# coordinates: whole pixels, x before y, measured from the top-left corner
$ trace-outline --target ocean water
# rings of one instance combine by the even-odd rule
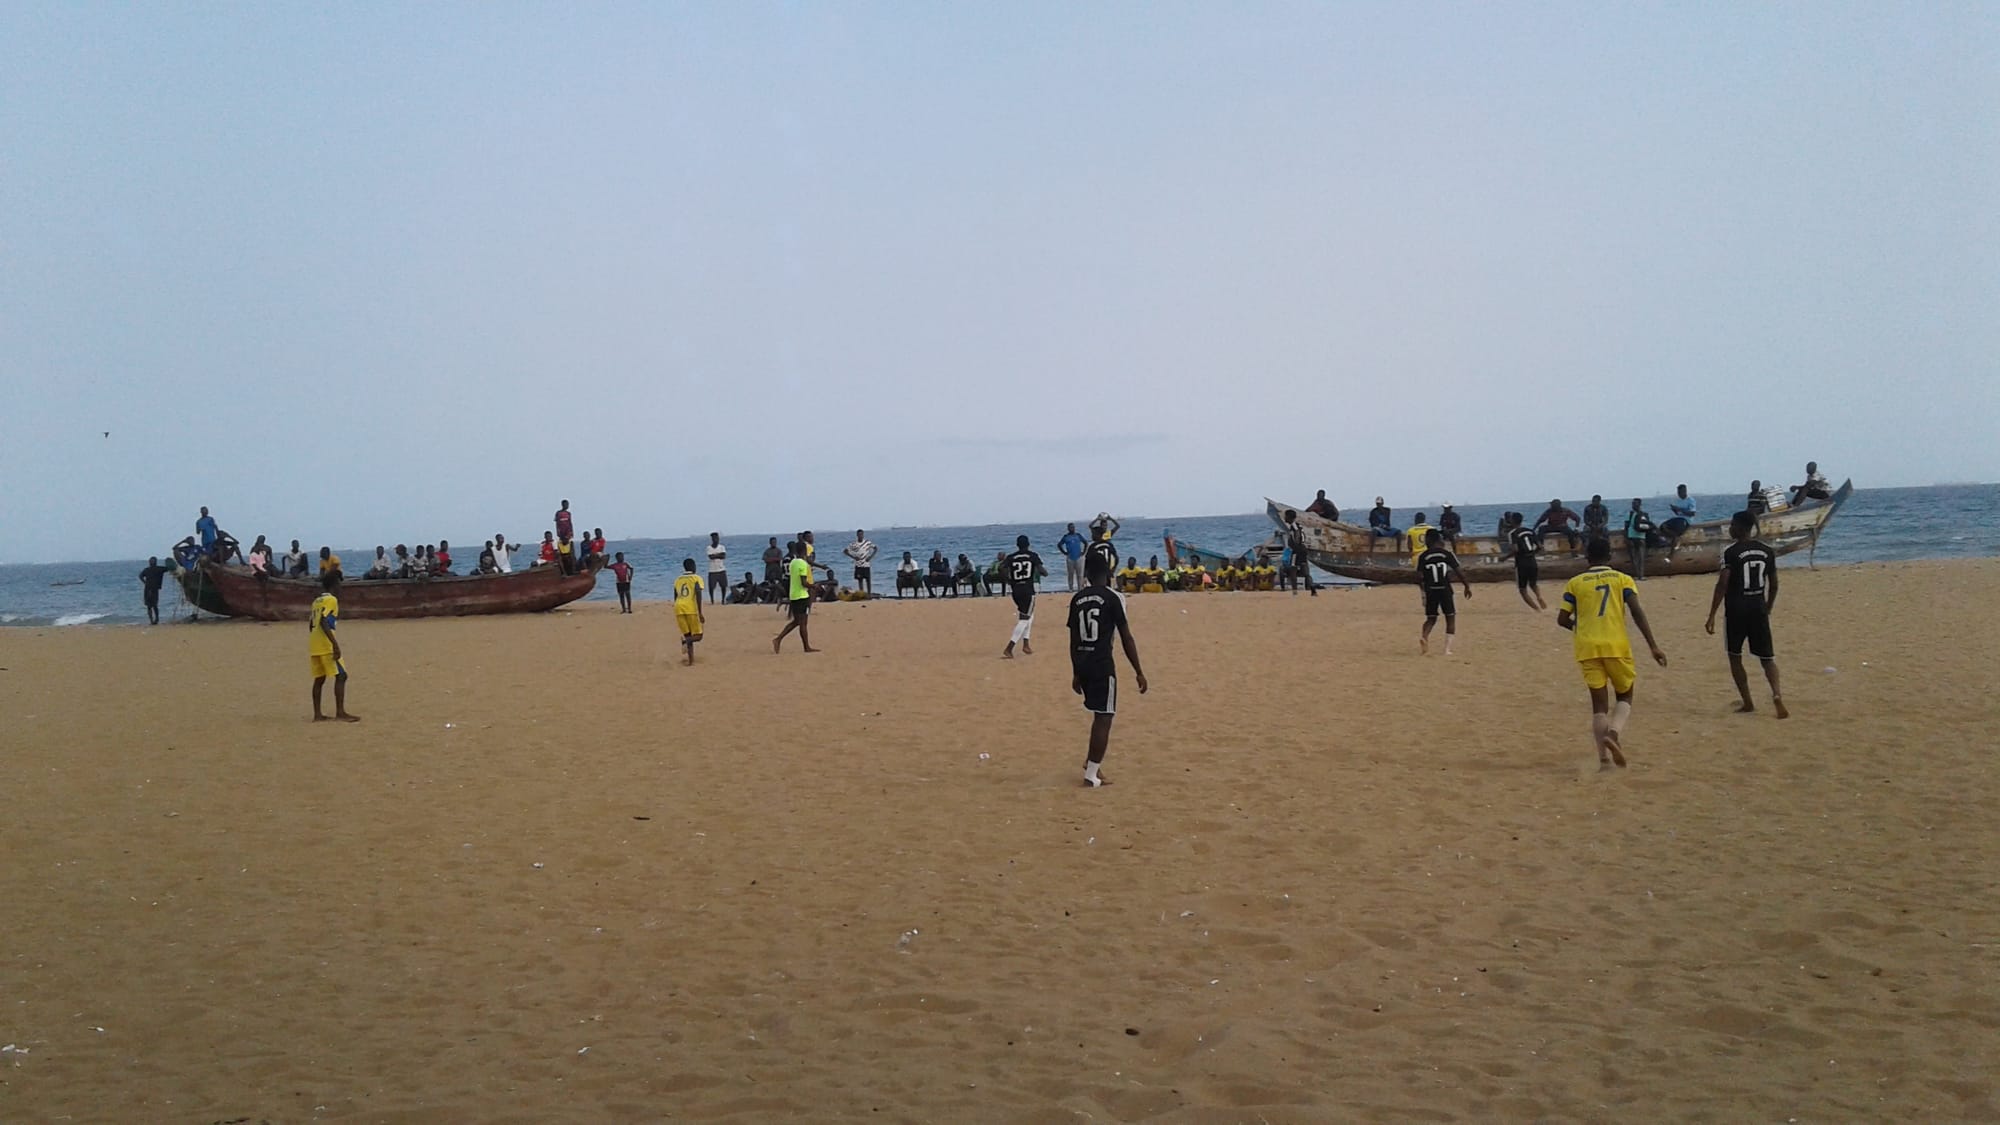
[[[2000,484],[1857,490],[1823,534],[1816,556],[1819,565],[2000,555]],[[145,621],[138,578],[144,560],[0,566],[0,626],[54,627],[139,624]],[[881,553],[875,562],[877,592],[893,594],[893,569],[906,549],[921,563],[936,548],[954,560],[961,551],[982,568],[1024,532],[1049,563],[1058,589],[1062,584],[1062,565],[1055,545],[1065,527],[1060,522],[1006,525],[868,528]],[[1165,533],[1210,550],[1240,553],[1269,537],[1274,527],[1261,510],[1237,515],[1170,518],[1126,518],[1117,540],[1121,553],[1141,560],[1162,552]],[[624,552],[636,569],[633,594],[642,601],[668,598],[682,558],[692,557],[706,577],[705,537],[611,540],[610,550]],[[748,570],[762,574],[759,558],[770,533],[783,545],[792,532],[724,535],[734,580]],[[1490,533],[1503,510],[1536,511],[1547,505],[1546,498],[1495,505],[1471,505],[1460,508],[1467,530]],[[851,579],[848,561],[838,553],[854,529],[814,529],[820,559],[834,566],[843,584]],[[1742,496],[1697,495],[1703,519],[1718,518],[1740,507]],[[189,616],[177,588],[170,580],[160,598],[163,622]],[[372,546],[338,550],[356,573],[374,552]],[[615,601],[613,584],[607,575],[588,600]],[[1666,498],[1647,498],[1655,520],[1666,518]],[[1397,527],[1408,525],[1416,511],[1402,508],[1395,512]],[[161,555],[184,532],[162,533]],[[1785,559],[1788,566],[1807,565],[1802,551]],[[1302,504],[1310,493],[1280,498]]]

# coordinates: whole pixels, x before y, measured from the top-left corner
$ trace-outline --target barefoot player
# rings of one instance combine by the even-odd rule
[[[807,559],[803,545],[795,540],[788,544],[791,559],[787,564],[789,597],[787,603],[789,621],[772,642],[773,652],[778,653],[785,637],[795,630],[800,634],[803,652],[811,653],[819,651],[809,644],[808,619],[813,598],[811,573],[814,565]]]
[[[1001,575],[1008,585],[1017,611],[1017,622],[1002,656],[1012,660],[1017,643],[1024,655],[1033,655],[1030,639],[1038,579],[1047,572],[1039,555],[1030,548],[1030,538],[1026,535],[1018,535],[1017,550],[1002,560]]]
[[[1511,557],[1515,563],[1518,590],[1523,601],[1533,610],[1546,611],[1546,605],[1540,593],[1538,583],[1538,554],[1541,544],[1540,536],[1534,529],[1526,525],[1524,516],[1520,513],[1510,513],[1509,529],[1503,534],[1507,549],[1502,558]]]
[[[1705,627],[1707,634],[1714,635],[1717,607],[1725,607],[1726,638],[1731,672],[1740,696],[1739,714],[1755,711],[1741,652],[1747,640],[1751,653],[1760,659],[1771,691],[1774,710],[1780,720],[1789,716],[1781,695],[1779,669],[1775,659],[1769,617],[1779,593],[1775,551],[1756,537],[1757,517],[1744,510],[1732,517],[1730,532],[1735,542],[1723,552],[1723,570],[1719,573]]]
[[[694,645],[702,639],[705,621],[703,609],[703,582],[696,572],[696,563],[691,557],[683,560],[684,573],[674,580],[673,589],[676,620],[685,654],[685,666],[691,666],[694,661]]]
[[[1574,653],[1591,697],[1593,741],[1601,766],[1611,762],[1623,768],[1622,734],[1630,715],[1636,670],[1625,622],[1628,612],[1644,637],[1654,660],[1665,667],[1666,657],[1656,643],[1630,577],[1609,567],[1610,547],[1607,538],[1594,535],[1585,546],[1590,568],[1567,582],[1556,621],[1561,627],[1574,631]]]
[[[1453,552],[1443,546],[1444,534],[1441,529],[1431,528],[1425,532],[1425,549],[1418,557],[1415,564],[1423,594],[1425,618],[1420,637],[1420,652],[1427,655],[1430,636],[1440,613],[1444,616],[1446,636],[1444,654],[1450,656],[1455,635],[1455,607],[1451,585],[1454,577],[1470,601],[1472,591]]]
[[[342,652],[336,634],[339,605],[337,595],[342,579],[340,570],[336,566],[322,575],[323,592],[312,602],[309,619],[309,658],[312,674],[313,722],[326,721],[322,708],[323,687],[329,675],[335,679],[335,719],[345,722],[358,722],[360,718],[347,712],[344,703],[348,674],[342,662]]]
[[[1145,694],[1148,687],[1120,597],[1109,586],[1111,569],[1105,554],[1093,552],[1086,559],[1086,586],[1071,599],[1068,617],[1073,671],[1072,690],[1083,697],[1084,708],[1094,715],[1083,782],[1089,788],[1110,784],[1100,772],[1116,710],[1117,689],[1112,638],[1115,632],[1132,667],[1140,694]]]

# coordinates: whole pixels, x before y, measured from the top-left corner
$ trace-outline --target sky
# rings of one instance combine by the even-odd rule
[[[1742,488],[1752,477],[1793,484],[1807,458],[1866,487],[2000,478],[2000,5],[1968,3],[1628,4],[19,4],[0,5],[0,506],[5,563],[146,556],[184,536],[204,503],[236,534],[340,544],[538,535],[561,497],[614,537],[1256,511],[1267,495],[1401,506]]]

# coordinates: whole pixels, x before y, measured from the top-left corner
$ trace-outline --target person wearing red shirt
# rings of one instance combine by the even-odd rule
[[[570,502],[566,499],[561,501],[559,510],[555,513],[554,518],[556,537],[563,539],[574,539],[573,518],[570,511]]]
[[[543,541],[541,545],[537,565],[545,565],[557,563],[557,549],[552,532],[545,532]]]
[[[610,567],[616,579],[616,589],[622,613],[627,614],[632,613],[631,580],[634,568],[626,562],[623,552],[619,552]],[[594,541],[601,544],[602,539]]]

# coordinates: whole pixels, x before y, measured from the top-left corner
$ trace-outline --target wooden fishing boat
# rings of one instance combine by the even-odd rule
[[[342,619],[360,620],[537,612],[552,609],[584,597],[595,587],[595,569],[564,576],[555,566],[540,566],[502,574],[433,577],[412,579],[345,579],[338,594]],[[303,621],[309,617],[311,603],[322,589],[318,579],[265,577],[245,567],[203,560],[194,567],[176,571],[182,590],[195,608],[219,615],[270,621]]]
[[[1416,580],[1411,549],[1400,539],[1376,538],[1368,527],[1325,519],[1267,498],[1267,515],[1282,528],[1284,511],[1297,510],[1303,530],[1309,559],[1316,566],[1340,576],[1372,583],[1411,583]],[[1722,552],[1730,542],[1728,519],[1691,523],[1672,545],[1647,547],[1645,573],[1650,577],[1685,574],[1712,574],[1720,569]],[[1758,537],[1781,555],[1815,547],[1822,530],[1854,490],[1850,479],[1829,497],[1763,515],[1760,519]],[[1499,536],[1461,534],[1454,549],[1466,577],[1473,582],[1513,581],[1515,571],[1512,559],[1502,557],[1506,548]],[[1580,534],[1573,549],[1562,535],[1546,535],[1537,561],[1540,580],[1561,582],[1589,568]],[[1629,570],[1629,542],[1621,530],[1609,534],[1613,567]]]

